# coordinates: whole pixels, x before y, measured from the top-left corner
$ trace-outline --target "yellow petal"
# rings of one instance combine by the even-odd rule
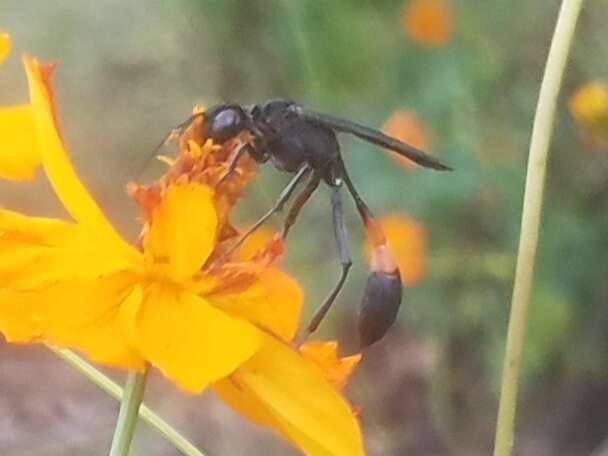
[[[30,56],[24,55],[23,60],[29,84],[30,96],[39,148],[46,174],[55,192],[67,210],[77,222],[85,226],[87,230],[110,250],[132,258],[135,262],[140,254],[120,236],[106,218],[94,200],[83,185],[71,164],[59,133],[50,83],[51,72],[52,66],[40,66],[37,61]]]
[[[245,261],[250,260],[276,236],[276,231],[263,226],[256,230],[248,237],[235,253],[241,259]],[[246,231],[244,228],[242,232]]]
[[[178,280],[190,277],[202,266],[214,247],[217,224],[217,217],[213,202],[211,188],[195,183],[173,184],[168,190],[159,206],[153,212],[151,227],[149,233],[144,241],[144,248],[147,255],[151,255],[154,263],[159,264],[166,264],[171,277]]]
[[[348,404],[311,364],[290,348],[269,336],[264,335],[258,352],[227,379],[221,381],[214,385],[214,390],[230,405],[249,419],[272,427],[308,455],[356,456],[364,454],[364,450],[359,425]]]
[[[265,403],[260,400],[257,396],[247,389],[242,387],[233,376],[229,376],[211,385],[213,389],[221,398],[224,402],[237,411],[246,418],[254,423],[272,428],[279,433],[284,434],[283,428],[280,420],[275,417]]]
[[[198,296],[172,288],[167,285],[153,284],[145,288],[145,293],[133,296],[124,304],[122,320],[128,327],[131,340],[147,360],[183,389],[192,392],[200,392],[209,384],[231,373],[257,350],[259,342],[259,331],[244,321],[233,318],[215,309]]]
[[[11,45],[11,41],[9,35],[5,33],[1,32],[0,33],[0,64],[2,63],[10,51]]]
[[[29,105],[20,105],[0,108],[0,177],[15,180],[28,180],[34,177],[35,171],[41,160],[31,108]]]
[[[309,341],[300,346],[299,350],[303,357],[310,361],[314,366],[318,368],[324,378],[338,390],[342,390],[346,384],[352,372],[361,359],[361,354],[357,354],[340,358],[338,355],[338,343],[335,341]]]
[[[61,244],[78,232],[78,225],[55,219],[40,217],[31,217],[12,211],[0,209],[0,246],[4,249],[11,243],[18,243],[23,246],[34,245],[47,246]]]
[[[286,341],[291,341],[298,327],[303,297],[302,291],[298,283],[287,274],[277,269],[271,268],[261,273],[258,281],[240,293],[226,294],[220,292],[205,297],[209,302],[216,307],[234,316],[242,318],[273,333]]]
[[[78,279],[91,279],[118,271],[130,269],[131,263],[111,254],[101,245],[91,241],[87,231],[78,225],[48,218],[29,217],[13,212],[0,209],[0,283],[2,287],[17,290],[31,290],[60,282],[72,281]]]
[[[43,342],[76,349],[85,353],[94,361],[109,365],[139,369],[143,368],[143,360],[129,344],[118,316],[119,306],[134,287],[134,277],[126,273],[119,273],[101,278],[61,283],[32,291],[17,291],[0,289],[0,329],[9,342],[24,343]]]

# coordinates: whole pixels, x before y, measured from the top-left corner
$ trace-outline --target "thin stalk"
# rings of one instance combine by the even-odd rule
[[[123,396],[123,390],[120,386],[80,357],[69,350],[48,346],[49,349],[106,393],[117,401],[121,401]],[[185,456],[206,456],[193,445],[175,429],[144,404],[142,404],[139,411],[140,418],[150,426],[157,431],[179,451]]]
[[[512,453],[514,424],[516,411],[518,383],[529,298],[533,280],[534,265],[538,239],[541,210],[548,152],[554,123],[558,96],[578,17],[584,0],[564,0],[561,6],[549,53],[541,86],[534,122],[531,140],[523,206],[519,246],[507,338],[495,440],[494,456],[508,456]]]
[[[139,410],[144,394],[147,375],[147,370],[143,372],[133,371],[129,372],[122,399],[109,456],[128,456],[138,419]]]

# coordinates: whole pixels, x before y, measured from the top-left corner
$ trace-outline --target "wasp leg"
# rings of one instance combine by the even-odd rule
[[[332,305],[345,282],[352,264],[352,256],[345,224],[339,186],[333,188],[332,196],[331,200],[333,215],[334,233],[340,258],[342,269],[340,277],[337,283],[321,305],[315,311],[311,320],[307,327],[307,333],[310,334],[315,331]]]
[[[259,220],[240,236],[238,240],[212,264],[211,269],[220,264],[232,255],[252,233],[253,233],[275,213],[281,211],[288,200],[302,179],[309,173],[311,168],[309,164],[304,164],[297,172],[296,174],[281,192],[274,204]]]
[[[322,176],[318,173],[314,172],[311,176],[309,181],[302,191],[298,194],[291,207],[286,218],[285,219],[283,229],[281,235],[282,239],[285,240],[289,230],[294,224],[301,210],[306,203],[317,188],[321,180]]]
[[[402,297],[402,286],[400,274],[395,258],[387,245],[386,238],[380,225],[359,195],[342,164],[343,178],[355,202],[358,211],[363,221],[367,236],[372,243],[371,265],[371,271],[367,281],[358,316],[358,330],[362,346],[368,346],[381,339],[396,320]]]
[[[226,171],[219,180],[217,185],[220,185],[222,183],[235,172],[239,159],[249,150],[250,144],[247,142],[242,142],[236,149],[232,154],[229,159],[228,163],[228,167]]]

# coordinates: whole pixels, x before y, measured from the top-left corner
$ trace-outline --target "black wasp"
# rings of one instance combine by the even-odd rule
[[[247,152],[258,164],[270,160],[277,169],[295,175],[279,195],[273,206],[248,230],[242,235],[222,258],[227,257],[274,213],[281,211],[303,180],[308,181],[295,197],[285,219],[282,234],[284,239],[300,211],[322,181],[332,188],[331,202],[333,213],[334,233],[342,267],[341,274],[335,286],[317,310],[307,328],[308,333],[315,331],[343,286],[352,263],[352,259],[344,221],[340,192],[344,184],[352,197],[373,246],[370,272],[358,316],[358,329],[362,345],[367,346],[382,338],[396,318],[402,296],[402,286],[399,270],[379,225],[355,188],[342,159],[337,133],[349,133],[361,139],[393,151],[424,167],[442,171],[451,169],[426,153],[374,129],[340,118],[308,110],[294,102],[282,99],[274,99],[262,104],[243,107],[237,104],[220,104],[194,115],[175,129],[179,134],[199,116],[204,118],[201,143],[208,138],[220,145],[247,130],[253,139],[240,145],[232,154],[224,179],[234,172],[239,159]]]

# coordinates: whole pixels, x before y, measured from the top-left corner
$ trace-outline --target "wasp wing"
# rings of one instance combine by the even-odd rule
[[[391,150],[398,154],[407,158],[424,167],[443,171],[452,170],[452,168],[439,162],[436,158],[414,147],[385,134],[378,130],[341,118],[300,108],[297,112],[303,118],[311,122],[316,123],[335,130],[341,132],[353,134],[359,138],[371,143]]]

